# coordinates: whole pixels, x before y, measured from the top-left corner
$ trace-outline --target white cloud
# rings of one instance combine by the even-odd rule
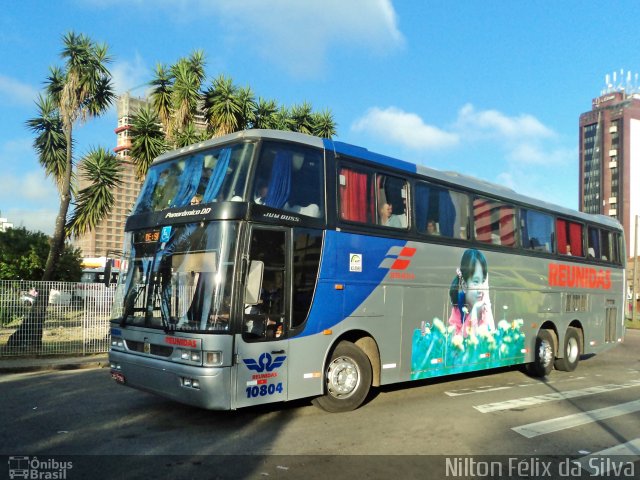
[[[575,161],[578,157],[578,153],[577,149],[564,148],[551,145],[544,145],[532,143],[520,143],[511,148],[507,156],[508,160],[519,164],[538,165],[542,166],[565,165]]]
[[[383,139],[390,143],[407,147],[411,149],[421,150],[439,148],[450,147],[459,143],[459,135],[451,133],[425,123],[417,114],[405,112],[397,108],[393,107],[382,109],[375,107],[369,110],[364,116],[354,122],[352,129],[358,132],[364,132]]]
[[[8,102],[12,104],[32,106],[38,95],[38,90],[30,85],[23,83],[18,80],[0,74],[0,97],[3,102]]]
[[[405,40],[399,28],[397,15],[391,0],[242,0],[222,1],[200,0],[110,0],[81,0],[93,8],[122,8],[126,5],[128,11],[137,7],[137,15],[144,14],[144,10],[165,11],[169,21],[184,23],[186,29],[194,19],[209,18],[216,21],[215,28],[220,28],[224,38],[244,49],[255,50],[266,59],[295,75],[302,76],[316,75],[324,68],[328,50],[333,47],[346,48],[363,48],[383,55],[402,46]],[[219,39],[218,44],[209,46],[214,52],[219,48]]]
[[[511,140],[520,140],[526,138],[551,138],[555,136],[554,132],[543,124],[533,116],[526,114],[522,114],[518,116],[509,116],[496,110],[491,110],[477,111],[473,105],[468,103],[462,107],[458,113],[458,117],[455,124],[455,128],[462,131],[473,133],[478,136],[491,136]]]
[[[131,93],[134,95],[138,95],[137,91],[144,92],[141,88],[147,84],[151,75],[150,69],[146,65],[140,54],[136,54],[133,61],[117,61],[109,68],[112,76],[115,94],[119,95],[130,90],[137,90]]]

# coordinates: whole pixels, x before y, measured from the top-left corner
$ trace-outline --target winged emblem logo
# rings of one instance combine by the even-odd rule
[[[255,371],[259,373],[265,372],[270,372],[280,367],[284,362],[287,356],[278,356],[274,358],[268,353],[264,353],[259,356],[257,361],[253,359],[242,359],[248,369]]]

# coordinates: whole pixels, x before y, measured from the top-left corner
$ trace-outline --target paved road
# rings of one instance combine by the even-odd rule
[[[457,459],[467,455],[479,458],[483,455],[578,457],[588,461],[589,455],[631,453],[622,460],[635,462],[634,478],[640,474],[640,331],[629,331],[625,342],[609,352],[583,360],[574,373],[555,372],[545,381],[530,378],[517,369],[504,369],[481,375],[465,375],[381,389],[363,408],[345,414],[328,414],[303,401],[230,412],[210,412],[186,406],[112,383],[107,369],[9,374],[0,377],[0,408],[3,430],[0,440],[0,454],[62,458],[66,455],[101,455],[88,460],[101,471],[133,478],[153,470],[156,478],[197,476],[204,478],[298,478],[303,473],[309,478],[357,478],[362,469],[372,469],[372,479],[396,475],[418,478],[444,478],[445,471],[426,473],[428,460],[413,455],[443,455]],[[143,461],[117,455],[156,455]],[[375,454],[380,457],[334,457]],[[130,465],[141,465],[138,471]]]

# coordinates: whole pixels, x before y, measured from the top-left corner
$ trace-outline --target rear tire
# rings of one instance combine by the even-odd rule
[[[581,343],[579,330],[573,327],[569,327],[566,332],[564,340],[563,352],[564,356],[555,360],[555,368],[558,370],[570,372],[575,370],[579,362],[581,354]]]
[[[349,411],[356,409],[364,402],[369,392],[372,382],[372,368],[368,357],[361,349],[351,342],[343,341],[338,344],[333,352],[324,372],[325,386],[325,394],[312,400],[314,404],[327,411],[333,413]]]
[[[527,370],[530,375],[537,377],[545,377],[550,373],[554,365],[555,351],[553,335],[549,330],[541,329],[537,334],[535,346],[535,357],[533,362],[527,365]]]

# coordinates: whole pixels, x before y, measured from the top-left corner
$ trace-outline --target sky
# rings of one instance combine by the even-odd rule
[[[52,234],[59,201],[54,181],[45,177],[32,146],[33,136],[24,123],[37,114],[34,102],[43,87],[50,66],[61,65],[62,36],[71,30],[108,45],[116,93],[143,96],[156,64],[170,64],[200,48],[206,52],[207,87],[220,73],[230,77],[240,86],[251,86],[256,95],[288,105],[309,101],[316,110],[330,109],[338,125],[336,139],[383,154],[442,170],[453,170],[510,187],[520,193],[578,209],[578,115],[591,109],[591,100],[603,92],[606,74],[620,78],[639,71],[640,30],[637,26],[640,5],[636,0],[603,2],[564,0],[560,2],[533,0],[126,0],[23,0],[7,2],[0,12],[0,213],[17,227]],[[76,157],[97,146],[115,148],[116,106],[102,117],[75,127]]]

